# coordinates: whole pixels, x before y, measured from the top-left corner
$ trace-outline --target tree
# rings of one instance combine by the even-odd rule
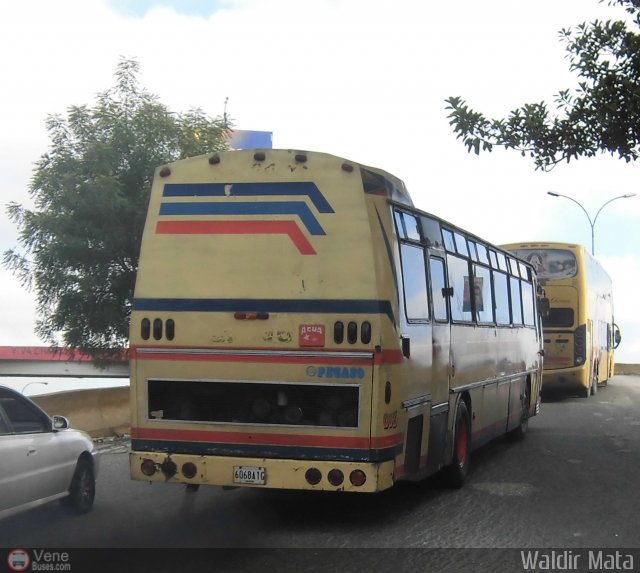
[[[533,158],[537,168],[548,170],[561,162],[608,152],[630,162],[638,159],[640,152],[640,19],[640,0],[609,0],[608,5],[621,5],[629,15],[628,22],[621,20],[583,23],[572,29],[563,29],[560,33],[561,40],[565,43],[571,70],[577,72],[580,79],[577,89],[560,91],[555,99],[556,114],[552,114],[545,102],[526,104],[513,111],[505,119],[487,119],[483,114],[472,110],[460,96],[447,98],[450,125],[469,150],[479,154],[481,150],[491,151],[496,146],[519,150],[523,156],[528,155]],[[633,24],[635,31],[629,29],[627,24]]]
[[[125,346],[141,239],[154,169],[173,160],[226,148],[227,118],[209,118],[199,108],[180,114],[173,113],[153,95],[140,88],[138,83],[139,65],[135,60],[121,59],[117,65],[115,86],[99,94],[93,107],[82,105],[68,108],[66,117],[51,114],[46,121],[51,146],[35,165],[29,191],[36,207],[29,209],[14,202],[7,205],[8,216],[18,227],[20,248],[4,252],[3,264],[19,277],[23,285],[36,291],[38,317],[35,332],[46,342],[81,349],[98,357],[107,357],[112,349]]]

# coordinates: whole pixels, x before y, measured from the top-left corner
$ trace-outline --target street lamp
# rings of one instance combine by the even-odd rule
[[[48,382],[32,381],[33,382],[28,382],[22,389],[21,393],[24,394],[24,393],[28,386],[35,384],[39,384],[48,385]]]
[[[575,199],[569,196],[551,191],[547,191],[548,195],[555,197],[564,197],[576,203],[583,211],[587,217],[591,228],[591,232],[592,254],[595,255],[595,242],[594,229],[598,216],[605,206],[618,199],[630,198],[636,196],[636,193],[630,193],[614,197],[605,202],[598,210],[595,216],[592,220],[589,214],[583,206]]]

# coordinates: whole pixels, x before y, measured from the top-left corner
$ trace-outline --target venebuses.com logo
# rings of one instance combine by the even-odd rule
[[[31,559],[29,555],[26,550],[20,549],[15,549],[10,551],[7,557],[7,563],[11,571],[20,572],[24,571],[28,569],[31,563]]]
[[[48,551],[40,549],[32,550],[30,554],[26,549],[17,548],[12,550],[8,553],[6,561],[10,571],[19,573],[26,571],[71,571],[71,566],[69,553],[65,551]]]

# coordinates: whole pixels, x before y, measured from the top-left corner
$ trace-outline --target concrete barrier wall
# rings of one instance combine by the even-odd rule
[[[62,415],[69,419],[70,423],[73,428],[84,430],[93,437],[119,436],[130,432],[130,418],[129,387],[117,387],[113,388],[90,389],[35,396],[31,398],[50,415]]]
[[[615,363],[615,375],[640,375],[640,364],[619,364]]]

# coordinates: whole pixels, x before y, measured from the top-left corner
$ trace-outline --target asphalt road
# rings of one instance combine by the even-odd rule
[[[373,556],[389,550],[439,548],[561,548],[565,550],[599,548],[640,548],[640,376],[616,376],[592,398],[558,396],[544,401],[540,415],[530,421],[529,433],[523,442],[500,439],[474,453],[468,483],[460,490],[447,490],[436,476],[419,484],[399,484],[385,493],[370,495],[292,492],[248,489],[225,490],[208,486],[193,494],[176,485],[153,485],[128,480],[127,445],[104,451],[94,511],[84,516],[71,516],[56,502],[0,522],[0,547],[102,548],[241,548],[242,559],[251,561],[253,553],[244,549],[299,548],[307,551],[293,552],[300,561],[292,570],[301,570],[318,559],[324,548],[374,548]],[[248,570],[262,571],[259,551]],[[640,568],[640,557],[633,568]]]

